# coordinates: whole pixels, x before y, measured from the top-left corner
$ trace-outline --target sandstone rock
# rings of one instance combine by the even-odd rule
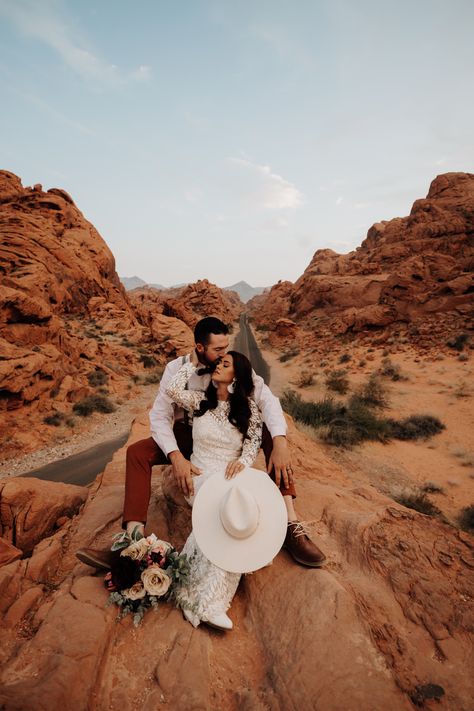
[[[23,553],[22,551],[8,541],[3,538],[0,538],[0,566],[6,565],[22,557]]]
[[[168,360],[190,352],[194,345],[194,338],[193,333],[189,327],[184,323],[176,318],[166,316],[158,314],[152,317],[150,328],[152,336],[161,352],[165,354]]]
[[[87,498],[88,492],[86,488],[73,485],[51,482],[33,478],[17,478],[0,481],[0,535],[25,553],[31,552],[35,545],[54,531],[56,521],[60,516],[75,513]]]
[[[371,487],[354,487],[345,472],[327,457],[323,449],[289,424],[299,497],[298,510],[329,559],[321,570],[297,567],[284,551],[268,567],[243,579],[231,609],[235,629],[227,636],[203,627],[194,630],[171,605],[161,605],[156,613],[150,612],[137,630],[128,618],[117,624],[113,608],[105,608],[106,595],[101,577],[75,559],[74,552],[83,545],[105,546],[120,527],[125,449],[118,452],[94,485],[82,513],[68,531],[61,530],[35,548],[30,561],[17,561],[0,569],[0,600],[8,622],[2,628],[0,704],[9,709],[28,710],[34,697],[35,709],[53,711],[65,708],[155,711],[163,705],[178,709],[242,708],[251,710],[305,708],[409,711],[418,702],[426,685],[437,685],[444,692],[435,708],[470,711],[473,692],[472,675],[468,674],[474,626],[471,602],[473,593],[471,538],[444,524],[395,504]],[[180,545],[188,533],[190,515],[168,469],[154,471],[147,529]],[[56,563],[54,575],[43,587],[38,582],[47,550]],[[134,426],[131,441],[149,434],[145,414]],[[29,635],[12,639],[12,626],[28,622]]]

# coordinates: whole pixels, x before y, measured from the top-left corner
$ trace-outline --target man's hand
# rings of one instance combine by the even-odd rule
[[[274,466],[275,472],[275,483],[279,488],[282,477],[285,487],[288,487],[293,481],[293,473],[291,465],[291,459],[287,440],[285,436],[277,436],[273,438],[273,447],[266,472],[270,473]]]
[[[197,367],[199,364],[199,362],[197,354],[195,349],[194,348],[190,355],[190,361],[193,366]]]
[[[201,470],[184,457],[179,450],[175,451],[170,453],[169,458],[172,464],[173,470],[173,474],[177,483],[183,494],[187,497],[194,496],[194,487],[192,475],[201,475]]]
[[[227,480],[233,478],[236,474],[240,472],[245,468],[243,464],[238,460],[233,461],[229,462],[226,468],[225,477]]]

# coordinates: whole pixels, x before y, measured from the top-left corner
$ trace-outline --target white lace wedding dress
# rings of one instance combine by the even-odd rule
[[[186,500],[192,506],[195,496],[204,482],[210,477],[215,476],[223,477],[228,463],[237,459],[246,466],[252,466],[260,448],[262,425],[261,418],[256,404],[250,399],[251,413],[248,431],[248,436],[245,440],[237,428],[228,421],[230,404],[220,400],[215,410],[209,410],[202,416],[193,418],[193,450],[191,461],[203,474],[193,477],[194,487],[194,496]],[[190,558],[191,570],[187,583],[181,587],[177,596],[180,606],[186,610],[189,621],[196,627],[202,621],[206,621],[227,611],[235,594],[241,575],[223,570],[212,563],[206,558],[198,546],[192,531],[182,551]],[[187,383],[196,368],[189,362],[184,364],[170,383],[167,392],[174,402],[191,413],[199,409],[200,402],[206,397],[202,391],[185,390]]]

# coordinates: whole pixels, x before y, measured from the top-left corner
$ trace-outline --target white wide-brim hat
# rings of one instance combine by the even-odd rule
[[[287,512],[283,497],[277,487],[268,474],[260,470],[248,467],[231,479],[225,479],[224,474],[215,474],[203,483],[194,500],[192,514],[193,532],[198,545],[204,554],[212,563],[226,571],[238,573],[252,572],[269,564],[281,548],[287,531]]]

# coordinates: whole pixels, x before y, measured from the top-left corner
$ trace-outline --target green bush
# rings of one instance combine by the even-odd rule
[[[87,377],[89,384],[93,387],[98,387],[104,385],[108,380],[108,375],[102,370],[98,368],[88,374]]]
[[[458,351],[462,351],[467,342],[469,337],[467,333],[462,333],[448,340],[446,344],[449,347],[454,349]]]
[[[304,402],[299,395],[293,391],[287,390],[281,399],[282,408],[295,419],[313,427],[317,427],[328,424],[344,411],[344,406],[336,402],[330,397],[318,402]]]
[[[390,436],[390,429],[385,419],[379,418],[371,409],[356,398],[351,398],[348,405],[339,417],[335,418],[329,425],[329,429],[324,436],[325,441],[338,446],[349,447],[366,440],[386,442]]]
[[[402,420],[398,420],[389,419],[388,421],[392,437],[398,439],[406,441],[411,440],[426,439],[440,432],[445,429],[445,425],[436,417],[429,415],[412,415]]]
[[[54,412],[54,413],[45,417],[44,416],[43,422],[46,424],[53,426],[60,426],[63,422],[65,417],[63,413],[59,412]]]
[[[400,494],[393,497],[395,501],[406,507],[427,515],[434,516],[440,516],[441,512],[439,508],[434,505],[428,498],[425,493],[420,491],[421,492],[406,493]]]
[[[140,362],[142,362],[145,368],[145,369],[154,368],[157,364],[157,362],[154,357],[151,356],[147,354],[142,354],[140,357]]]
[[[340,394],[344,394],[348,391],[349,387],[349,381],[347,375],[347,371],[343,369],[337,369],[329,372],[326,377],[325,382],[327,388],[336,392]]]
[[[379,371],[382,376],[389,377],[394,381],[398,381],[403,379],[400,367],[392,362],[389,358],[384,358],[382,361],[381,366]]]
[[[101,395],[93,395],[87,397],[73,405],[73,411],[77,414],[83,417],[90,416],[93,412],[108,413],[114,412],[116,408],[112,402],[107,398]]]
[[[470,532],[474,532],[474,505],[472,504],[461,510],[458,520],[460,527],[464,530]]]
[[[284,363],[298,355],[300,351],[297,349],[293,349],[291,350],[286,352],[281,355],[280,354],[279,361],[283,363]]]
[[[285,392],[281,400],[282,408],[296,420],[314,428],[326,426],[328,430],[322,435],[325,441],[336,446],[349,447],[366,440],[386,442],[393,438],[405,440],[410,440],[430,437],[444,429],[444,425],[436,418],[428,415],[415,415],[400,421],[379,417],[374,411],[373,406],[363,402],[357,395],[350,398],[347,405],[335,401],[330,397],[318,402],[307,402],[302,400],[299,394],[290,390]]]
[[[159,367],[160,368],[157,368],[153,371],[145,376],[143,382],[146,384],[156,384],[160,382],[163,372],[163,368]]]
[[[371,407],[385,408],[388,404],[387,391],[385,386],[379,377],[375,374],[371,374],[365,384],[360,386],[353,397],[354,401],[358,401],[364,405]]]

